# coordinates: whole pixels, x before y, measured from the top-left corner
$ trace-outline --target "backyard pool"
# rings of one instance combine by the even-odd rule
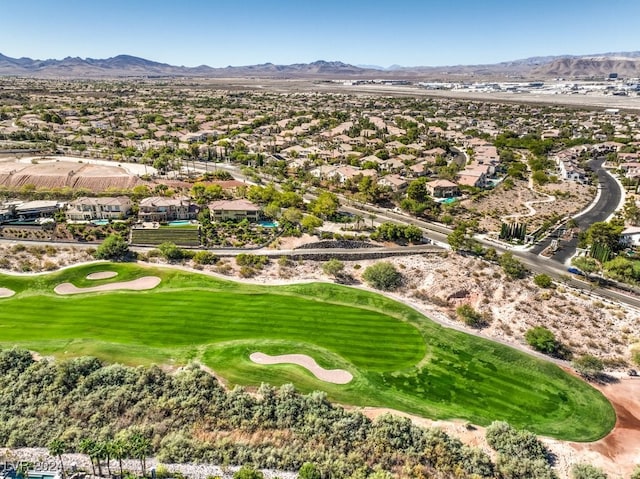
[[[92,220],[91,223],[92,224],[96,226],[101,226],[109,224],[109,220],[107,219],[99,219],[97,220]]]
[[[259,220],[258,225],[267,228],[274,228],[278,226],[278,222],[272,221],[260,221]]]
[[[187,226],[192,225],[192,222],[189,220],[173,220],[175,221],[170,221],[166,224],[169,226],[179,227],[180,226]]]

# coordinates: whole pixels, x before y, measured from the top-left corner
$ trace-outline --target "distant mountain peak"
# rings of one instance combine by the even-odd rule
[[[466,65],[431,67],[408,67],[393,65],[386,68],[375,65],[353,65],[336,60],[330,61],[321,59],[308,63],[280,65],[269,62],[255,65],[214,68],[204,65],[193,67],[176,66],[153,61],[127,54],[121,54],[105,59],[82,58],[68,56],[62,59],[33,60],[25,57],[17,59],[0,54],[0,75],[35,77],[78,78],[174,77],[214,77],[245,76],[271,78],[328,78],[332,79],[347,78],[396,78],[422,80],[429,78],[443,78],[454,74],[458,79],[461,75],[507,77],[522,76],[537,77],[561,76],[565,77],[594,76],[615,72],[625,75],[640,76],[640,51],[584,55],[539,56],[487,65]]]

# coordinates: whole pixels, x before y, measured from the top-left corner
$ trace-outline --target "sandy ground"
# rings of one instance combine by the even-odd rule
[[[7,298],[13,296],[15,293],[16,292],[8,288],[0,287],[0,298]]]
[[[116,277],[118,273],[117,272],[107,271],[104,271],[100,272],[95,272],[88,275],[86,277],[87,280],[96,280],[107,279],[111,278]]]
[[[336,384],[348,384],[354,377],[347,371],[340,369],[327,370],[318,365],[314,359],[307,355],[301,354],[292,354],[272,356],[259,352],[255,352],[250,355],[250,360],[256,363],[265,365],[280,364],[286,364],[286,363],[298,365],[307,369],[320,380]]]
[[[161,280],[159,277],[151,276],[146,276],[132,281],[122,282],[117,282],[86,288],[79,288],[70,283],[62,283],[55,287],[54,290],[57,294],[63,295],[67,295],[94,292],[98,292],[122,290],[132,290],[136,291],[152,289],[158,285]]]
[[[80,157],[64,156],[39,156],[35,157],[27,157],[16,160],[15,162],[31,164],[33,160],[39,163],[68,162],[114,167],[112,166],[119,166],[129,173],[137,176],[146,174],[153,175],[157,175],[157,170],[151,166],[139,164],[122,162],[118,162]]]
[[[529,189],[527,181],[515,180],[513,188],[507,189],[501,184],[496,189],[496,193],[476,200],[466,200],[461,203],[468,211],[464,216],[469,219],[474,218],[478,219],[480,229],[492,232],[498,232],[502,222],[517,222],[519,217],[521,222],[526,223],[528,232],[536,230],[547,220],[556,216],[560,217],[571,216],[584,209],[592,202],[595,195],[594,187],[566,182],[550,184],[536,190]],[[551,202],[550,197],[555,198]]]

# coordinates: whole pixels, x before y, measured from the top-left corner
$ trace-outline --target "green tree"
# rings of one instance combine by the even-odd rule
[[[604,369],[604,365],[602,361],[598,358],[594,356],[589,354],[585,354],[575,359],[572,363],[572,365],[577,372],[581,375],[587,378],[596,378],[602,373]]]
[[[164,242],[158,245],[158,249],[163,257],[169,261],[179,261],[185,258],[184,251],[180,248],[173,242]]]
[[[323,225],[323,221],[319,218],[313,215],[305,215],[301,221],[301,226],[303,230],[309,233],[313,233],[315,229],[320,227]]]
[[[50,455],[59,459],[61,468],[62,477],[64,478],[66,474],[65,473],[65,469],[62,457],[62,455],[66,450],[66,445],[64,441],[58,438],[49,442],[48,447],[48,451]]]
[[[640,465],[637,465],[632,474],[630,479],[640,479]]]
[[[340,207],[339,201],[336,195],[327,191],[323,191],[318,196],[310,205],[310,211],[317,216],[324,218],[327,218],[335,215]]]
[[[150,439],[137,430],[131,434],[129,438],[130,452],[132,456],[140,460],[142,475],[146,476],[146,458],[152,451],[152,444]]]
[[[511,252],[506,252],[501,255],[499,259],[499,263],[503,270],[507,276],[513,279],[518,279],[522,278],[526,275],[527,271],[525,267],[520,261],[515,258]]]
[[[608,247],[611,251],[615,252],[619,251],[622,247],[620,240],[624,225],[614,221],[609,222],[597,222],[592,224],[587,230],[585,236],[586,241],[588,245],[599,244]]]
[[[308,463],[304,463],[298,472],[298,479],[321,479],[321,475],[314,464],[306,462]]]
[[[600,469],[588,464],[584,464],[574,464],[571,469],[571,479],[606,479],[608,478],[607,474]]]
[[[410,199],[420,203],[425,202],[426,198],[428,197],[428,193],[426,187],[426,178],[419,178],[411,182],[407,188],[407,197]]]
[[[123,438],[117,438],[111,442],[111,453],[114,459],[118,460],[119,467],[120,473],[120,479],[124,478],[123,467],[123,460],[129,457],[130,451],[130,446],[128,442]]]
[[[113,233],[106,238],[95,251],[94,256],[98,259],[117,261],[122,261],[128,258],[129,252],[129,246],[126,240],[120,234]]]
[[[91,464],[92,468],[93,476],[96,476],[95,463],[96,441],[89,438],[85,438],[80,441],[78,448],[80,453],[85,454],[89,457]]]
[[[548,329],[542,326],[537,326],[528,330],[525,334],[525,338],[528,344],[538,351],[552,355],[558,350],[558,344],[554,334]]]
[[[386,291],[395,289],[401,285],[402,281],[402,276],[392,263],[383,261],[374,264],[366,268],[362,275],[365,281],[375,288]]]
[[[233,474],[233,479],[263,479],[264,477],[263,473],[251,467],[247,466],[242,466],[238,471]]]

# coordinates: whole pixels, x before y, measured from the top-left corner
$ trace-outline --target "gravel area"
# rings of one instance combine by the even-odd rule
[[[154,458],[147,458],[147,470],[161,466],[169,471],[181,473],[190,478],[197,479],[205,479],[211,476],[219,476],[224,479],[231,479],[239,467],[235,466],[224,467],[212,464],[197,464],[193,463],[181,464],[161,464]],[[21,461],[27,461],[41,467],[51,469],[53,465],[57,464],[57,460],[49,455],[46,448],[22,448],[16,449],[0,448],[0,460],[4,460],[11,464]],[[79,469],[92,473],[91,463],[85,454],[63,454],[62,459],[68,471],[74,465]],[[269,470],[261,470],[266,479],[295,479],[298,473]],[[123,469],[129,471],[141,471],[140,462],[136,460],[123,460]],[[117,472],[119,467],[117,460],[111,460],[111,472]],[[107,477],[106,461],[103,465],[103,475]]]

